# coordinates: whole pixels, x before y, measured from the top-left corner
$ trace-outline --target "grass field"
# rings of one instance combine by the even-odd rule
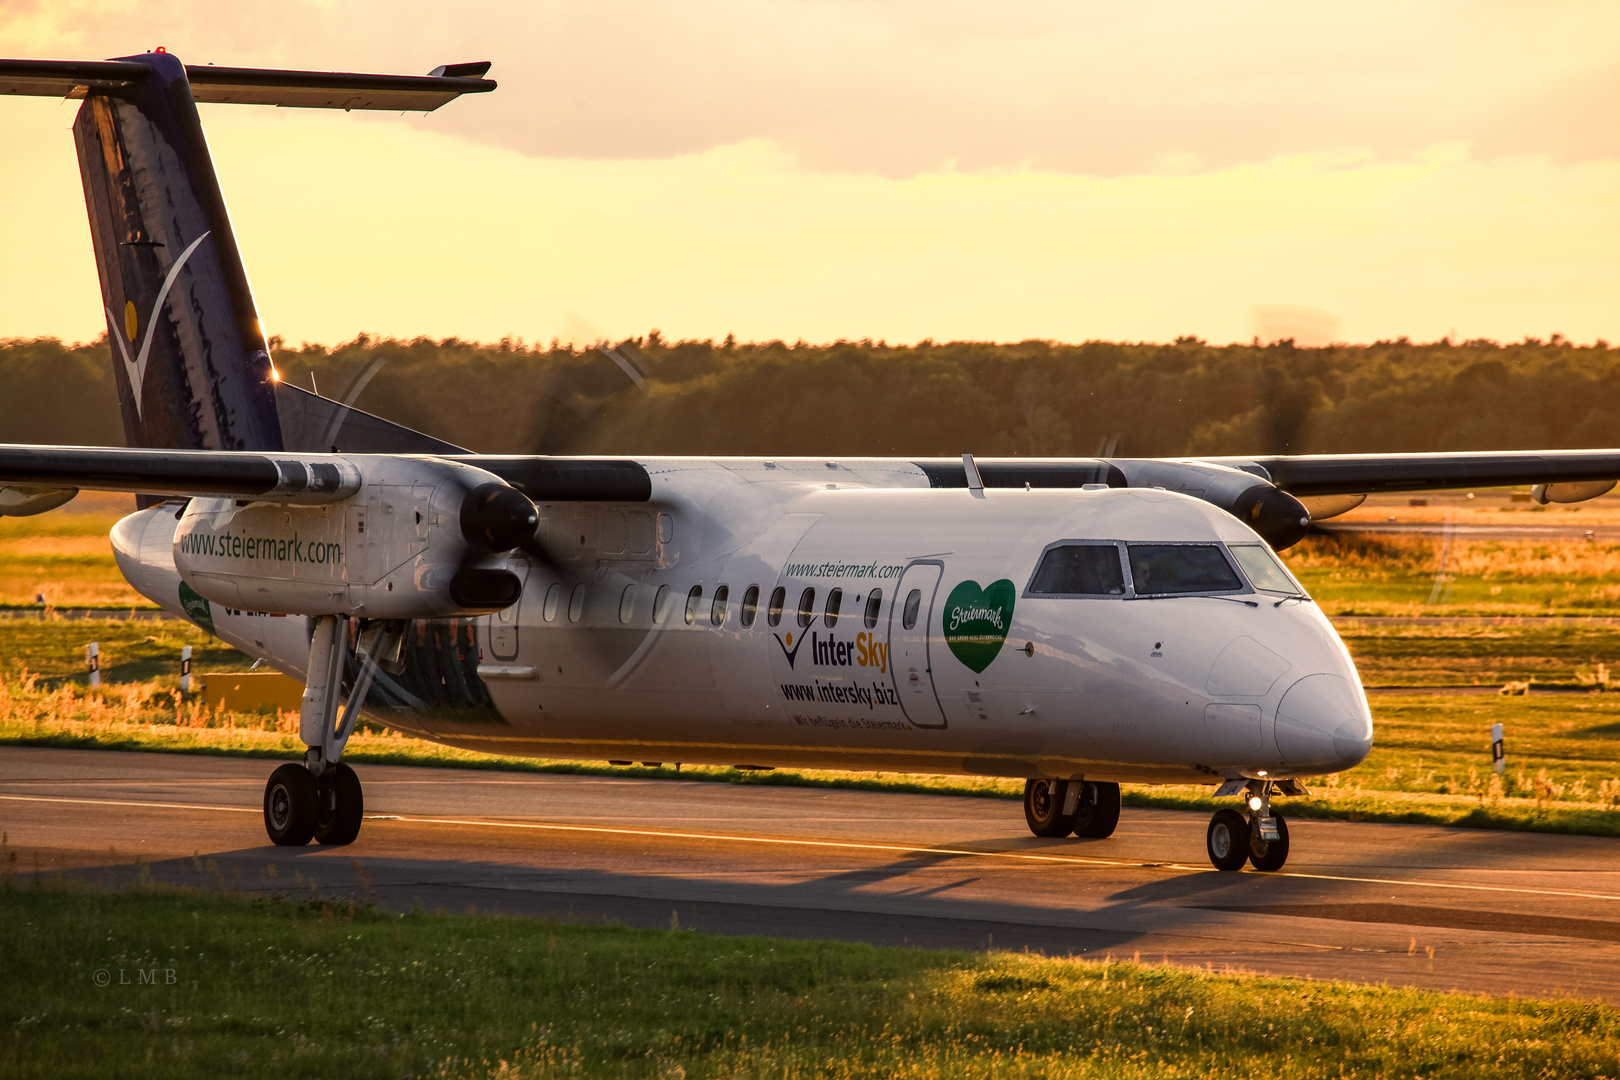
[[[31,606],[41,594],[49,605],[60,607],[152,607],[151,602],[131,588],[118,572],[107,536],[117,520],[135,509],[133,496],[84,492],[60,509],[30,517],[0,517],[0,606]]]
[[[1620,678],[1620,627],[1571,620],[1550,623],[1533,621],[1502,625],[1443,624],[1439,625],[1357,623],[1354,619],[1339,619],[1338,632],[1352,654],[1365,686],[1501,686],[1509,682],[1526,681],[1546,685],[1595,687],[1609,682],[1609,667]]]
[[[1433,602],[1441,541],[1435,538],[1363,534],[1347,535],[1312,535],[1282,554],[1286,563],[1325,611],[1332,615],[1613,615],[1620,614],[1620,543],[1576,539],[1456,541],[1447,553],[1447,574],[1437,602]]]
[[[203,891],[97,894],[31,885],[20,875],[0,886],[0,954],[8,958],[0,989],[0,1074],[17,1080],[102,1075],[133,1077],[621,1077],[690,1080],[735,1077],[919,1078],[1354,1077],[1596,1077],[1620,1074],[1620,1012],[1580,1000],[1530,1001],[1195,971],[1113,960],[1080,961],[1003,953],[960,953],[556,924],[488,915],[384,914],[363,904],[313,898],[254,902]]]

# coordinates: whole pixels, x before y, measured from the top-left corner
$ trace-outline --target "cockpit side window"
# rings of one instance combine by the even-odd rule
[[[1139,596],[1245,591],[1245,587],[1219,546],[1214,544],[1129,544],[1128,553],[1134,591]]]
[[[1118,548],[1115,544],[1075,544],[1054,545],[1044,553],[1027,590],[1030,595],[1123,596],[1126,591],[1124,573]]]
[[[1304,596],[1306,592],[1289,573],[1280,561],[1267,548],[1259,544],[1229,544],[1228,548],[1256,591],[1279,593]]]

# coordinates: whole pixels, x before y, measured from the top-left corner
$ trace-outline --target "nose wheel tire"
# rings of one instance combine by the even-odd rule
[[[1024,810],[1027,824],[1033,835],[1049,838],[1060,838],[1068,835],[1074,828],[1074,817],[1062,813],[1069,781],[1042,779],[1026,780],[1024,796]]]
[[[327,768],[317,783],[318,796],[317,821],[313,836],[321,845],[338,846],[353,843],[360,830],[363,814],[363,794],[359,778],[346,763],[339,762]]]
[[[1272,815],[1278,834],[1278,840],[1268,842],[1251,837],[1249,844],[1249,863],[1257,870],[1271,872],[1279,871],[1286,862],[1289,851],[1289,837],[1287,825],[1282,816],[1273,811]]]
[[[1239,871],[1250,858],[1249,824],[1243,815],[1232,809],[1221,809],[1213,815],[1206,834],[1207,851],[1212,864],[1220,871]]]
[[[278,846],[304,846],[314,837],[318,823],[318,794],[315,779],[304,765],[290,763],[279,766],[266,783],[263,806],[265,827],[270,840]]]
[[[1086,838],[1105,838],[1111,836],[1117,827],[1121,808],[1120,787],[1118,783],[1087,781],[1080,795],[1073,821],[1073,831],[1076,836]]]

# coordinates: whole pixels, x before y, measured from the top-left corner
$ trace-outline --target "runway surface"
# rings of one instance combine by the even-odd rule
[[[0,747],[0,824],[16,878],[63,876],[118,888],[147,872],[155,881],[250,892],[374,898],[387,907],[490,911],[584,922],[975,949],[990,947],[1371,982],[1540,996],[1576,995],[1620,1002],[1620,840],[1292,819],[1292,856],[1283,874],[1217,873],[1206,863],[1202,814],[1127,809],[1110,840],[1040,840],[1026,833],[1018,803],[1004,800],[728,784],[359,765],[369,816],[358,842],[347,848],[276,849],[264,837],[259,799],[274,762],[214,757]]]

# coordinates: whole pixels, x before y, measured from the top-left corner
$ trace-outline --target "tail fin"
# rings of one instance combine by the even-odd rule
[[[127,443],[130,447],[283,451],[274,370],[195,106],[196,100],[317,107],[431,110],[464,92],[488,91],[496,84],[478,77],[488,65],[459,65],[442,77],[387,76],[184,66],[174,55],[159,52],[100,62],[0,60],[0,92],[85,98],[73,126],[113,355]]]

